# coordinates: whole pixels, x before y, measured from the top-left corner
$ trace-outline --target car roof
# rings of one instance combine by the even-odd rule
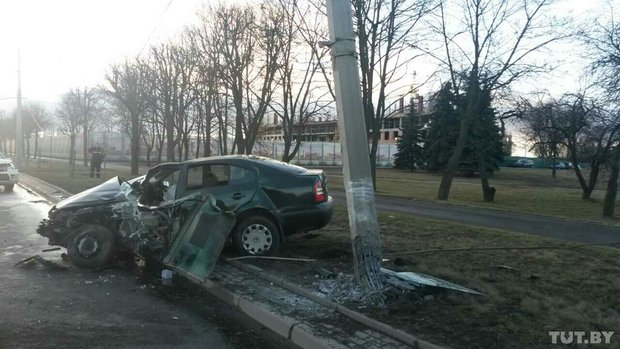
[[[303,174],[309,172],[306,168],[290,164],[269,158],[255,155],[226,155],[222,156],[218,156],[206,157],[189,160],[179,163],[166,163],[159,165],[176,164],[185,164],[190,165],[222,161],[231,164],[236,164],[241,165],[250,163],[253,165],[267,167],[295,174]]]

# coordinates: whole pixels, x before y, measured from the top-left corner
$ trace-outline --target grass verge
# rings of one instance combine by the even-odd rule
[[[604,190],[595,190],[590,201],[581,200],[581,192],[574,177],[574,173],[568,171],[560,172],[557,179],[552,179],[546,170],[530,169],[507,169],[496,172],[490,184],[498,189],[493,203],[483,202],[479,178],[455,178],[451,190],[449,202],[472,207],[481,207],[525,213],[592,221],[609,224],[619,224],[614,220],[601,218]],[[402,171],[393,169],[380,169],[377,173],[377,195],[411,199],[435,201],[441,178],[439,174],[434,174]],[[342,176],[336,173],[329,173],[330,189],[344,190]]]
[[[431,300],[420,298],[400,299],[384,308],[359,309],[372,317],[434,342],[461,348],[527,348],[552,347],[548,332],[556,330],[620,331],[620,299],[617,295],[620,290],[620,280],[614,276],[620,274],[620,249],[580,245],[563,241],[419,218],[404,214],[380,213],[378,217],[388,268],[399,271],[417,271],[443,278],[483,292],[486,296],[476,296],[452,292],[442,292],[434,295]],[[291,238],[285,252],[293,256],[304,256],[317,258],[334,271],[352,272],[352,256],[347,214],[343,206],[338,206],[332,221],[327,227],[307,238],[302,236]],[[545,246],[550,249],[526,250],[508,250],[419,253],[396,255],[395,252],[480,247],[520,247],[524,246]],[[280,265],[270,264],[276,270],[287,270],[291,263]],[[313,280],[303,279],[308,287],[313,287]],[[313,274],[312,270],[301,270],[304,275]]]
[[[42,159],[41,161],[31,159],[23,164],[20,170],[28,174],[41,179],[64,189],[73,194],[78,193],[104,182],[109,179],[118,176],[129,179],[135,177],[131,175],[129,167],[115,167],[102,169],[101,178],[90,178],[90,171],[89,167],[84,167],[81,162],[76,164],[74,177],[70,177],[69,172],[69,165],[67,161]],[[139,173],[143,174],[147,172],[147,168],[141,168]]]

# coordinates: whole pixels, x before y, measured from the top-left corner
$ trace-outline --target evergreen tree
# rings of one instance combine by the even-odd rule
[[[398,152],[395,155],[395,167],[401,169],[407,169],[412,172],[421,164],[423,164],[423,153],[421,127],[419,118],[412,110],[404,121],[402,137],[398,140],[397,145]]]
[[[435,102],[429,125],[425,152],[427,167],[428,171],[443,171],[454,149],[458,135],[460,122],[462,117],[457,110],[456,106],[458,102],[452,90],[451,84],[447,83],[435,95]],[[474,125],[470,127],[468,140],[462,154],[459,167],[462,175],[473,175],[479,172],[480,159],[484,160],[486,172],[490,174],[499,169],[499,163],[503,160],[504,150],[500,129],[496,122],[494,109],[490,105],[490,98],[485,99],[486,106]]]
[[[451,83],[447,83],[433,96],[434,106],[432,111],[426,136],[425,148],[426,166],[427,170],[433,172],[442,172],[447,162],[455,145],[459,130],[460,118],[459,114],[456,110],[454,103],[455,97],[452,91]]]

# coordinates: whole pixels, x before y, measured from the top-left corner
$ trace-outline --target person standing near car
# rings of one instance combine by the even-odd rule
[[[88,150],[91,155],[90,170],[90,177],[93,178],[96,172],[96,177],[100,179],[101,165],[105,157],[105,153],[102,147],[98,143],[88,149]]]

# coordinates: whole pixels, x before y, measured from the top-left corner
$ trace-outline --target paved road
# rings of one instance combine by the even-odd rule
[[[377,197],[376,202],[377,210],[408,213],[427,218],[449,221],[490,228],[496,228],[523,233],[584,243],[615,243],[620,242],[620,228],[600,224],[570,221],[541,216],[513,213],[481,208],[472,208],[426,201],[402,199],[383,197]],[[345,199],[344,192],[330,191],[330,195],[334,197],[337,202],[344,203]]]
[[[46,240],[35,233],[38,222],[47,214],[49,204],[37,196],[30,194],[20,187],[16,187],[13,193],[0,192],[0,322],[0,348],[177,348],[286,348],[290,345],[229,307],[206,294],[193,293],[177,287],[163,287],[157,281],[120,268],[97,272],[85,271],[71,267],[66,270],[55,270],[36,264],[14,268],[15,263],[26,257],[39,254],[50,260],[61,262],[60,251],[42,254],[41,249],[48,248]]]

